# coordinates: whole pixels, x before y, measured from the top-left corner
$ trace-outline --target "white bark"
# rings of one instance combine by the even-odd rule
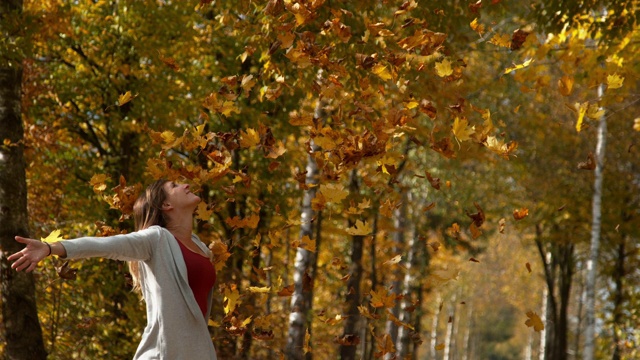
[[[583,356],[583,360],[593,360],[595,351],[595,303],[597,264],[599,252],[601,225],[601,212],[603,172],[606,142],[607,124],[605,116],[602,116],[599,121],[595,159],[595,174],[592,213],[592,222],[591,237],[590,256],[587,262],[586,295],[585,313],[586,317],[585,342]],[[603,86],[601,85],[598,90],[598,94],[601,98],[603,91]]]

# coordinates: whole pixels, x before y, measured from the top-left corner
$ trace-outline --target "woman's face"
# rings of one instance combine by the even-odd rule
[[[201,200],[198,196],[192,193],[188,184],[182,184],[171,181],[167,181],[163,186],[166,195],[165,204],[177,210],[185,210],[194,211]]]

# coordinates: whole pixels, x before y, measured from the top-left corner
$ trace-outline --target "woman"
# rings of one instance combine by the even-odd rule
[[[136,201],[134,207],[135,233],[105,237],[85,237],[49,244],[32,239],[16,236],[15,240],[26,245],[24,249],[8,257],[16,271],[33,271],[41,260],[51,254],[70,259],[100,257],[128,261],[134,281],[134,288],[140,289],[147,306],[147,325],[133,359],[216,359],[216,353],[207,327],[216,276],[209,249],[193,233],[193,214],[201,198],[189,191],[189,185],[165,180],[158,180],[148,187]]]

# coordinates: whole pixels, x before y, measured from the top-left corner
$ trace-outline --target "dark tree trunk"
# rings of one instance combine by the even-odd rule
[[[34,278],[32,274],[12,270],[6,257],[22,249],[23,245],[15,241],[15,235],[28,236],[27,189],[26,185],[25,164],[23,153],[23,129],[20,106],[22,70],[18,66],[0,68],[0,141],[5,142],[0,147],[0,277],[3,331],[0,335],[6,343],[4,359],[45,359],[47,355],[45,350],[36,306]],[[14,16],[22,12],[22,0],[5,0],[0,3],[0,21],[7,16]],[[0,36],[6,36],[3,32]]]
[[[362,263],[362,259],[364,243],[364,236],[353,236],[352,241],[351,262],[349,275],[350,275],[347,285],[346,306],[345,316],[346,318],[343,329],[342,342],[340,346],[340,358],[344,360],[348,359],[351,360],[356,359],[357,345],[359,344],[358,327],[360,320],[360,314],[358,309],[361,299],[361,289],[360,284],[363,272]],[[356,170],[352,170],[350,184],[350,191],[352,195],[357,195],[359,188]],[[349,221],[349,227],[354,226],[355,222],[351,218]]]

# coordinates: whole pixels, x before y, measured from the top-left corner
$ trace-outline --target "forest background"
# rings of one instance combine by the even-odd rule
[[[89,235],[106,235],[132,231],[131,206],[138,192],[156,177],[188,182],[204,199],[197,211],[197,233],[215,251],[218,274],[210,331],[220,359],[392,359],[637,359],[640,355],[640,225],[640,154],[638,1],[395,1],[263,0],[259,1],[9,0],[0,4],[0,173],[2,304],[0,354],[6,358],[93,359],[131,359],[144,326],[144,305],[130,289],[126,264],[101,258],[68,263],[50,257],[32,274],[10,272],[5,256],[20,249],[12,237],[19,232],[47,241]]]

